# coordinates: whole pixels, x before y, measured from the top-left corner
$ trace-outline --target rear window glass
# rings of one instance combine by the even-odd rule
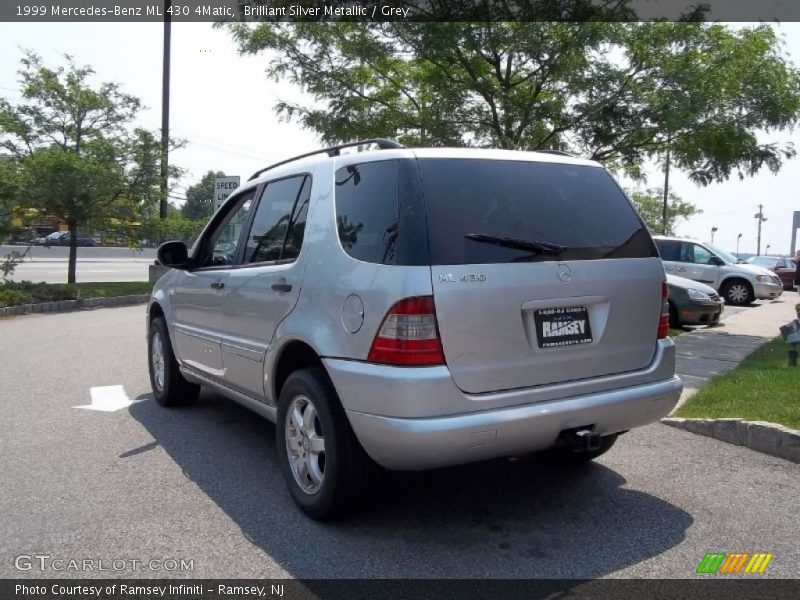
[[[651,237],[626,198],[612,178],[602,168],[551,163],[465,159],[419,159],[419,164],[427,214],[431,264],[477,264],[532,261],[649,257],[658,256]],[[521,248],[505,247],[500,238],[526,242],[538,242],[558,247],[558,252],[539,252]]]

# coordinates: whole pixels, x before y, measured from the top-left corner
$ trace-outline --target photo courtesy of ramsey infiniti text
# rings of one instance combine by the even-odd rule
[[[675,375],[675,348],[668,334],[669,309],[664,268],[649,232],[613,177],[597,163],[559,153],[470,149],[406,148],[391,140],[377,139],[336,146],[283,161],[259,171],[229,196],[190,249],[180,241],[161,244],[157,259],[171,269],[155,284],[147,315],[148,361],[154,398],[165,407],[190,403],[204,385],[275,422],[279,465],[296,504],[312,518],[326,518],[358,510],[370,499],[384,469],[421,470],[541,451],[562,463],[586,463],[610,449],[620,434],[665,417],[677,403],[683,385]],[[344,148],[373,145],[376,150],[342,153]]]

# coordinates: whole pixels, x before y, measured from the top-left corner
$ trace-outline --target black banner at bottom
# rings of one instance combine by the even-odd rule
[[[457,600],[470,598],[493,600],[583,599],[646,600],[701,598],[705,600],[751,600],[800,598],[800,580],[754,579],[727,579],[711,576],[706,579],[666,580],[651,579],[645,580],[615,579],[593,580],[467,580],[460,579],[422,580],[302,580],[282,579],[260,580],[197,580],[175,579],[150,580],[76,579],[0,580],[0,599],[9,600],[247,600],[256,598],[298,600],[366,600],[374,598],[392,600]]]

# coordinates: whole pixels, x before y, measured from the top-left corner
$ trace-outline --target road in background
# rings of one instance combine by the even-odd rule
[[[155,260],[156,250],[151,248],[142,249],[111,247],[78,247],[77,252],[76,281],[83,282],[148,281],[148,267]],[[66,283],[69,248],[55,246],[51,247],[31,246],[28,254],[15,270],[13,280],[55,283]],[[14,251],[22,253],[28,250],[26,246],[5,246],[0,246],[0,258]]]
[[[277,465],[274,427],[256,415],[212,393],[203,392],[194,407],[163,409],[152,400],[147,375],[144,306],[50,314],[0,319],[0,398],[0,454],[3,458],[0,485],[0,577],[81,577],[84,572],[17,571],[14,557],[36,553],[67,559],[182,559],[194,561],[191,572],[127,571],[107,575],[146,577],[441,578],[583,578],[606,577],[696,578],[695,570],[707,552],[774,552],[764,577],[795,577],[800,571],[800,511],[800,465],[655,423],[624,435],[610,452],[582,470],[557,467],[540,458],[519,458],[420,473],[390,473],[376,505],[362,515],[322,524],[303,516],[292,502]],[[122,408],[111,413],[74,407],[91,404],[101,392]],[[140,401],[127,407],[124,397]]]

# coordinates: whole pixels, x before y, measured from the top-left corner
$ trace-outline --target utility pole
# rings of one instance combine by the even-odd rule
[[[160,219],[166,219],[168,208],[168,165],[169,143],[169,114],[170,92],[170,65],[171,43],[171,11],[172,5],[171,0],[165,0],[164,5],[163,59],[162,72],[162,116],[161,141],[160,188],[160,196],[159,213]]]
[[[665,178],[663,202],[662,223],[662,234],[667,235],[668,202],[669,186],[670,155],[670,148],[667,144],[665,163]]]
[[[763,205],[759,203],[759,212],[753,216],[758,220],[757,231],[757,256],[760,256],[761,242],[761,229],[762,223],[768,219],[763,216]]]

